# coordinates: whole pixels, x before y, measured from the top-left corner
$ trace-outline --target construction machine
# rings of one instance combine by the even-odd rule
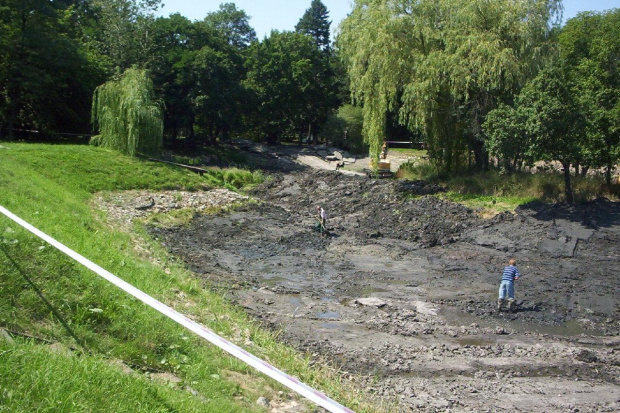
[[[391,178],[394,174],[391,170],[390,160],[386,159],[379,159],[378,164],[376,169],[374,168],[375,162],[372,158],[369,164],[369,168],[365,168],[364,171],[368,177]]]

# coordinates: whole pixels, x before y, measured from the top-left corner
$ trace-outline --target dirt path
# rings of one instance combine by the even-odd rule
[[[484,221],[467,208],[428,195],[441,189],[421,182],[402,182],[341,175],[333,171],[306,171],[278,174],[250,195],[263,201],[228,214],[197,217],[189,227],[150,230],[173,253],[183,258],[193,271],[211,281],[230,285],[238,303],[267,325],[281,329],[287,342],[316,356],[326,356],[346,372],[363,374],[367,396],[400,401],[395,411],[437,411],[608,412],[620,410],[620,283],[618,275],[620,228],[620,204],[603,200],[579,207],[534,205]],[[500,271],[510,257],[515,257],[523,276],[516,286],[519,307],[517,313],[494,312]],[[313,230],[315,204],[323,204],[329,215],[330,237],[322,237]]]

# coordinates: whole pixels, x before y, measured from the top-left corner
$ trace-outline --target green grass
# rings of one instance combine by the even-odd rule
[[[490,195],[464,194],[453,192],[447,192],[444,196],[454,202],[462,204],[472,209],[490,210],[499,212],[514,211],[518,206],[538,200],[538,198],[516,197],[505,197],[501,196],[497,197]]]
[[[0,327],[15,337],[32,337],[36,339],[0,343],[0,411],[176,411],[242,412],[263,411],[254,403],[259,396],[272,398],[281,386],[139,302],[0,215]],[[91,210],[91,200],[94,192],[137,189],[161,190],[168,189],[197,190],[232,184],[225,175],[237,176],[238,171],[223,171],[202,176],[173,166],[125,157],[108,150],[85,146],[58,146],[3,143],[0,148],[0,204],[36,227],[111,272],[239,345],[251,342],[249,351],[359,411],[374,411],[327,366],[311,368],[309,358],[279,343],[274,334],[261,329],[240,309],[232,305],[214,289],[195,278],[137,225],[132,235],[109,228],[104,213]],[[69,355],[52,352],[49,343],[56,343],[72,350]],[[171,384],[149,379],[159,374],[175,377]]]
[[[201,167],[209,172],[205,176],[215,185],[223,186],[231,190],[248,189],[264,181],[264,177],[260,171],[253,172],[235,167],[225,169],[214,167],[205,167],[204,162],[213,157],[235,164],[243,164],[245,161],[245,157],[237,152],[233,152],[231,149],[222,147],[218,149],[213,148],[209,150],[205,147],[200,151],[210,156],[191,156],[187,155],[183,156],[179,155],[172,156],[173,161],[180,164]]]
[[[232,165],[242,165],[248,162],[247,161],[243,153],[233,149],[225,145],[205,145],[203,146],[197,146],[185,151],[187,153],[176,153],[172,155],[172,160],[175,162],[190,165],[199,166],[204,164],[206,159],[215,159],[220,163]],[[197,156],[197,151],[201,155]]]
[[[420,158],[423,157],[427,156],[427,151],[425,150],[416,149],[408,148],[395,148],[389,147],[388,150],[388,154],[394,154],[396,153],[401,156],[416,157]]]
[[[451,175],[443,174],[428,161],[412,164],[406,164],[399,170],[397,177],[405,179],[422,179],[441,185],[449,191],[443,196],[472,208],[481,208],[500,212],[513,210],[520,205],[535,201],[554,203],[564,201],[564,178],[562,174],[549,172],[535,173],[519,172],[504,174],[494,170],[483,172],[467,172]],[[618,199],[620,192],[620,186],[615,185],[610,188],[606,186],[602,178],[592,177],[578,177],[572,176],[571,180],[575,201],[580,202],[588,201],[601,197],[607,197],[613,199]]]
[[[246,407],[230,403],[230,389],[219,385],[215,379],[209,384],[222,393],[211,392],[216,398],[197,398],[187,389],[183,391],[165,384],[165,381],[150,380],[145,374],[124,372],[109,360],[101,357],[78,357],[65,350],[51,349],[22,340],[11,343],[0,342],[0,411],[13,412],[141,412],[200,411],[244,411]]]

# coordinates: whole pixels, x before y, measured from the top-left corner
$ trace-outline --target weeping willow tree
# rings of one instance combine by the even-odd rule
[[[95,128],[100,130],[100,135],[90,143],[117,150],[127,155],[134,156],[138,153],[159,157],[161,153],[163,144],[163,126],[162,109],[154,97],[153,85],[145,70],[133,69],[127,69],[119,80],[110,81],[96,88],[93,99],[92,110],[92,122]]]
[[[475,162],[483,168],[485,161],[484,137],[481,126],[487,113],[503,100],[509,99],[525,81],[533,76],[548,45],[552,17],[560,14],[561,0],[355,0],[353,11],[341,24],[337,44],[351,80],[351,90],[354,101],[364,107],[364,137],[370,148],[371,155],[377,159],[385,136],[388,113],[399,113],[399,122],[411,130],[423,134],[431,158],[446,171],[457,169],[465,156],[475,152]]]

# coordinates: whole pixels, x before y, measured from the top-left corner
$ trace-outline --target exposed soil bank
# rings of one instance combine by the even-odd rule
[[[197,217],[189,226],[171,229],[151,228],[151,232],[196,272],[208,280],[229,285],[239,304],[268,325],[282,329],[284,338],[299,349],[325,356],[349,372],[361,373],[369,378],[361,384],[371,396],[400,400],[396,411],[448,411],[599,412],[620,410],[620,287],[619,276],[620,204],[603,200],[577,207],[533,205],[484,221],[468,208],[428,195],[441,189],[421,182],[406,183],[309,170],[277,175],[250,195],[263,201],[226,214]],[[517,312],[494,312],[501,270],[510,257],[515,257],[523,278],[516,283]],[[329,215],[330,236],[322,237],[314,229],[316,204],[322,204]]]

